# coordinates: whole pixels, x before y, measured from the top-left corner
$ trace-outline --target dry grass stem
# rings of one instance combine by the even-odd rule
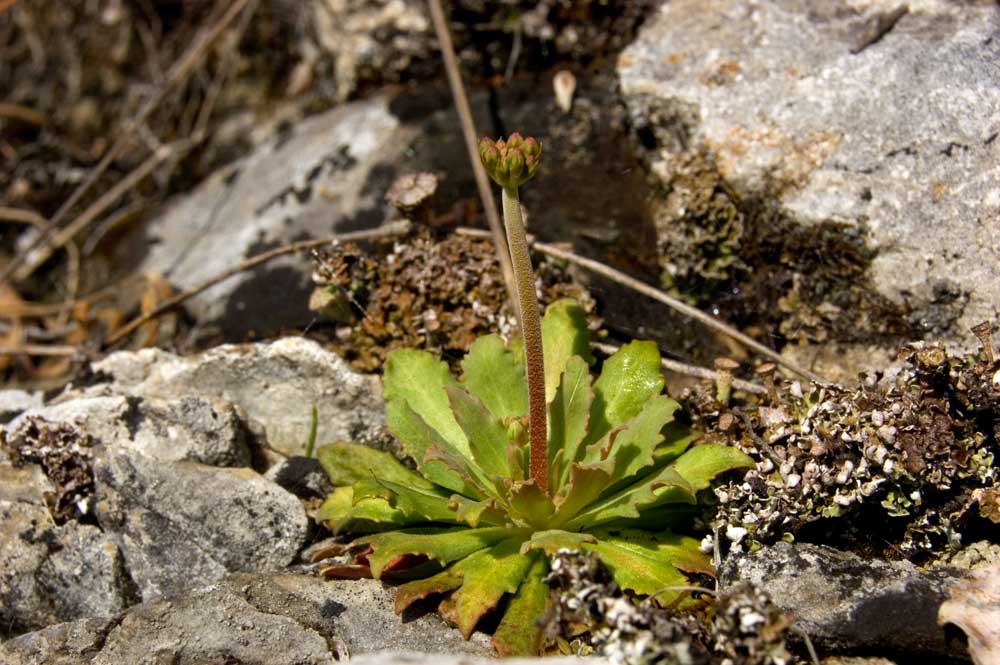
[[[166,94],[190,75],[207,54],[209,48],[251,0],[220,0],[219,8],[229,5],[217,21],[204,31],[171,69],[163,82],[124,126],[118,137],[99,162],[89,173],[85,179],[47,222],[43,231],[27,248],[14,257],[12,261],[0,271],[0,282],[7,281],[16,270],[19,279],[25,279],[39,264],[33,260],[31,268],[26,270],[21,267],[33,257],[38,255],[34,250],[48,243],[53,232],[79,201],[94,185],[132,139],[132,135],[143,126],[150,115],[158,108]]]
[[[583,257],[574,253],[549,244],[533,241],[529,243],[533,249],[547,255],[582,267],[660,302],[685,315],[696,320],[713,329],[732,338],[752,350],[793,372],[818,384],[829,384],[830,382],[789,360],[729,325],[706,313],[601,262]],[[485,233],[477,229],[461,228],[455,232],[475,237],[484,237]]]
[[[113,345],[145,324],[177,306],[192,297],[240,273],[254,268],[281,256],[301,252],[306,250],[349,241],[362,241],[401,235],[405,234],[410,228],[409,222],[399,221],[375,229],[351,232],[318,239],[297,242],[282,246],[250,258],[233,267],[223,271],[193,287],[166,300],[150,311],[132,320],[109,335],[103,343],[105,347]]]

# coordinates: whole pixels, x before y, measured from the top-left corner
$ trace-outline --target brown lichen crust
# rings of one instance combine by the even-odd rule
[[[900,354],[905,366],[892,381],[879,381],[879,375],[866,376],[855,388],[778,383],[775,399],[728,409],[716,403],[710,388],[689,390],[686,396],[696,421],[707,430],[706,439],[734,441],[757,462],[744,478],[716,487],[717,513],[712,521],[724,545],[749,551],[780,539],[820,540],[883,556],[928,561],[977,539],[999,522],[996,448],[1000,422],[1000,364],[986,360],[985,354],[950,357],[941,345],[921,343],[904,347]]]
[[[492,241],[454,234],[440,234],[424,229],[391,245],[381,245],[367,252],[351,244],[317,255],[313,278],[317,286],[311,301],[312,308],[340,325],[331,346],[357,369],[364,371],[380,370],[388,353],[395,348],[420,348],[439,354],[446,359],[457,359],[479,335],[490,333],[513,334],[517,322],[508,304],[506,290]],[[595,304],[586,289],[574,281],[563,267],[549,260],[541,260],[536,268],[536,289],[543,305],[563,297],[573,297],[589,311],[591,327],[596,330],[601,323],[593,313]]]
[[[11,430],[6,432],[0,427],[0,447],[7,451],[14,466],[19,467],[31,464],[39,465],[52,486],[44,492],[45,501],[56,524],[63,524],[70,520],[77,519],[89,513],[88,505],[95,490],[92,463],[94,443],[88,435],[67,423],[50,422],[40,417],[27,417]]]

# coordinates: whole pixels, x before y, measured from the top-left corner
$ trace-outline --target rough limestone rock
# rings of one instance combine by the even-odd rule
[[[287,574],[265,575],[237,574],[189,594],[133,607],[111,622],[89,620],[55,625],[34,633],[25,634],[0,645],[0,662],[12,665],[35,663],[114,665],[156,665],[167,662],[177,665],[232,662],[248,665],[331,665],[344,657],[390,650],[410,653],[374,656],[382,662],[483,662],[493,654],[488,638],[478,633],[468,642],[434,615],[429,614],[403,622],[392,611],[392,592],[373,580],[327,582],[315,577]]]
[[[232,405],[218,398],[179,394],[176,398],[165,399],[129,397],[117,394],[93,394],[81,396],[69,394],[49,405],[28,410],[9,424],[8,428],[13,431],[34,416],[50,422],[61,422],[74,426],[98,443],[115,450],[132,450],[155,459],[166,461],[188,460],[216,466],[249,466],[251,459],[246,430]],[[111,393],[107,389],[94,393]]]
[[[192,193],[184,195],[144,230],[152,241],[138,270],[161,274],[177,288],[188,289],[255,254],[305,236],[322,237],[336,232],[378,226],[388,210],[380,180],[371,170],[381,162],[398,160],[408,141],[408,130],[402,130],[383,97],[344,105],[295,123],[243,159],[207,179]],[[248,334],[272,335],[280,327],[306,326],[312,317],[307,307],[311,262],[307,256],[286,256],[234,277],[201,293],[184,303],[201,322],[220,327],[228,339],[243,339]]]
[[[775,261],[813,261],[821,275],[835,277],[840,267],[824,266],[824,261],[864,261],[868,251],[875,252],[865,278],[909,320],[888,333],[945,335],[967,347],[978,347],[967,328],[996,316],[1000,295],[1000,183],[1000,88],[994,84],[1000,52],[1000,12],[994,3],[933,0],[892,3],[875,0],[782,0],[778,2],[674,0],[665,2],[618,61],[621,89],[640,139],[650,151],[651,166],[670,192],[660,223],[666,273],[676,276],[703,250],[702,278],[715,270],[722,275],[753,246],[778,245]],[[810,304],[812,317],[835,320],[853,316],[851,299],[840,302],[831,290]],[[685,172],[698,154],[718,172],[719,180],[708,179],[709,192],[698,191],[697,177]],[[847,319],[843,327],[877,332],[887,332],[868,320]],[[797,278],[818,290],[816,272],[801,264]],[[732,206],[694,210],[712,196]],[[865,299],[872,318],[881,316],[878,302]],[[683,229],[688,239],[670,238],[671,229]],[[801,239],[801,247],[788,246],[787,236]],[[844,281],[862,279],[850,272]],[[691,215],[703,216],[686,227]],[[754,234],[786,235],[776,239]],[[798,307],[786,297],[783,306]]]
[[[18,469],[0,463],[0,636],[41,628],[52,623],[88,617],[111,617],[137,600],[135,590],[126,570],[123,556],[114,541],[95,526],[70,521],[62,525],[54,524],[41,492],[48,489],[46,478],[33,465]]]
[[[954,569],[944,567],[923,572],[907,561],[886,562],[866,559],[828,547],[801,543],[780,543],[753,553],[732,554],[723,564],[719,577],[722,587],[748,581],[769,594],[780,608],[796,616],[796,622],[818,646],[836,652],[865,650],[886,653],[902,653],[936,658],[961,655],[953,651],[937,621],[938,606],[948,597],[948,590],[962,575]]]
[[[8,422],[20,413],[26,410],[42,406],[43,402],[43,396],[42,392],[30,392],[14,389],[2,389],[0,392],[0,424]]]
[[[108,631],[116,624],[113,619],[88,618],[70,622],[54,624],[32,633],[27,633],[4,643],[0,644],[0,661],[7,665],[89,665],[104,645]]]
[[[317,459],[300,456],[293,456],[283,460],[268,469],[264,476],[296,496],[305,499],[324,499],[335,490],[326,473]]]
[[[467,656],[451,655],[410,653],[389,651],[378,653],[367,654],[351,659],[355,665],[490,665],[498,662],[494,659],[473,658]],[[528,658],[517,658],[505,659],[501,661],[506,665],[606,665],[612,661],[594,657],[581,658],[571,657],[553,657],[544,659]]]
[[[114,353],[94,366],[94,371],[108,376],[113,390],[126,394],[172,400],[192,395],[223,399],[240,407],[247,416],[264,427],[268,445],[287,455],[302,454],[309,439],[313,404],[317,410],[317,445],[341,439],[366,443],[385,442],[384,409],[377,378],[356,373],[338,356],[325,350],[314,342],[298,337],[289,337],[267,344],[219,346],[196,356],[180,357],[158,349]]]
[[[128,452],[111,452],[94,462],[97,491],[96,513],[101,527],[117,540],[144,601],[216,581],[232,571],[266,571],[282,568],[292,563],[305,541],[309,524],[300,500],[248,468],[218,468],[185,461],[161,462]]]

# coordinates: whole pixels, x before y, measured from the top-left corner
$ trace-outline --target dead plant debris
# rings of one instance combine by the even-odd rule
[[[332,250],[316,252],[313,279],[317,285],[309,306],[337,326],[331,346],[357,369],[368,372],[380,370],[389,351],[398,348],[422,348],[447,358],[459,358],[479,335],[496,332],[509,336],[516,328],[516,320],[507,303],[507,294],[492,241],[485,239],[421,230],[392,244],[377,245],[372,251],[363,251],[351,243]],[[601,324],[589,293],[558,263],[546,260],[536,266],[537,286],[543,305],[567,296],[582,302],[590,315],[590,326],[596,331]]]

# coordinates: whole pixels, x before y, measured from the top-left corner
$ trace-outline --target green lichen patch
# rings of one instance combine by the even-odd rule
[[[943,330],[960,314],[965,299],[942,286],[936,301],[918,310],[893,302],[877,291],[868,270],[877,253],[867,245],[864,224],[850,225],[834,220],[804,226],[781,213],[774,202],[793,184],[776,178],[763,186],[760,196],[743,196],[729,185],[710,151],[703,148],[686,151],[670,162],[670,177],[653,204],[663,282],[673,292],[720,314],[727,320],[748,329],[755,329],[777,344],[811,344],[831,342],[895,343]]]

